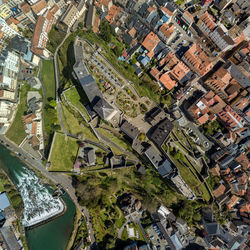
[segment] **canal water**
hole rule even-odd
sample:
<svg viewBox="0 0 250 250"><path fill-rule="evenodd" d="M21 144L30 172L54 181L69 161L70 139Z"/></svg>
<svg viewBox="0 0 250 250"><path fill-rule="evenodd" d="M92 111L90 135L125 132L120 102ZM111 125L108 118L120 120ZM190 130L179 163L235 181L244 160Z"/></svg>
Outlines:
<svg viewBox="0 0 250 250"><path fill-rule="evenodd" d="M28 244L30 250L62 250L66 249L67 244L70 238L74 223L74 218L76 211L75 205L70 198L66 192L62 197L62 198L67 206L67 210L65 214L45 224L26 231L27 240ZM29 169L16 157L11 154L9 150L0 144L0 168L4 170L5 172L16 186L17 188L20 184L20 176L27 176L33 178L37 178L37 176L34 177L34 172ZM34 188L27 186L28 190L24 190L24 188L19 189L20 192L30 193L30 191L35 189L37 193L31 195L36 195L42 199L44 195L47 195L47 189L49 188L42 185L42 188L40 184L39 188ZM46 197L45 203L48 199Z"/></svg>

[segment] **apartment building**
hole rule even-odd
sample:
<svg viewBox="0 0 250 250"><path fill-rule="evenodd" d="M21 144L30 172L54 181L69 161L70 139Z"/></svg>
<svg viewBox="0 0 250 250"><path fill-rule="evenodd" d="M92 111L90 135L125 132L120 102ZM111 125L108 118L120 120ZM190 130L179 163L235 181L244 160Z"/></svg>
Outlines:
<svg viewBox="0 0 250 250"><path fill-rule="evenodd" d="M79 16L79 12L76 6L71 4L72 5L69 5L67 9L63 15L62 16L60 20L60 24L58 24L58 28L62 29L62 30L66 31L72 27L72 26L78 18Z"/></svg>
<svg viewBox="0 0 250 250"><path fill-rule="evenodd" d="M52 27L52 25L56 23L56 19L55 18L49 10L47 10L45 14L41 15L38 17L34 32L33 34L31 48L31 52L32 52L37 55L43 57L47 57L48 55L45 49L46 47L47 42L49 38L48 39L48 34L50 31Z"/></svg>
<svg viewBox="0 0 250 250"><path fill-rule="evenodd" d="M11 16L12 13L11 12L10 8L7 3L2 3L2 1L0 1L0 17L4 19L6 19Z"/></svg>
<svg viewBox="0 0 250 250"><path fill-rule="evenodd" d="M18 32L14 29L9 26L4 19L0 17L0 31L3 32L3 36L2 39L9 38L11 38L19 34L18 33Z"/></svg>
<svg viewBox="0 0 250 250"><path fill-rule="evenodd" d="M0 87L9 89L10 90L15 90L17 85L17 74L19 70L19 63L20 61L19 56L14 53L9 51L3 50L0 57L0 64L1 68L0 77Z"/></svg>

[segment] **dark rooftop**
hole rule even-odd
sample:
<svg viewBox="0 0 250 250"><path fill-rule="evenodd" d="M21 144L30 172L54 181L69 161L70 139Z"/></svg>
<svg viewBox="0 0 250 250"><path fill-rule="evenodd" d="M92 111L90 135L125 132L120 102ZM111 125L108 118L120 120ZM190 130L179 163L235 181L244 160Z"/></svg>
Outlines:
<svg viewBox="0 0 250 250"><path fill-rule="evenodd" d="M153 141L158 147L161 147L162 145L166 140L169 134L172 130L173 129L173 125L166 117L165 120L162 121L157 125L152 129L154 129L152 133L149 135L149 139Z"/></svg>
<svg viewBox="0 0 250 250"><path fill-rule="evenodd" d="M158 170L159 174L163 177L164 177L172 173L173 171L172 166L171 168L171 163L167 160L166 160L159 166Z"/></svg>
<svg viewBox="0 0 250 250"><path fill-rule="evenodd" d="M236 65L231 62L229 62L225 64L224 67L231 75L234 79L238 81L243 88L247 88L250 87L250 79L249 79L238 69Z"/></svg>
<svg viewBox="0 0 250 250"><path fill-rule="evenodd" d="M128 136L132 139L134 140L139 134L140 133L139 129L134 126L130 123L128 121L124 120L120 128L121 130L122 131Z"/></svg>
<svg viewBox="0 0 250 250"><path fill-rule="evenodd" d="M92 27L92 23L94 12L94 7L93 5L89 5L88 11L87 13L86 24L86 28L89 29Z"/></svg>
<svg viewBox="0 0 250 250"><path fill-rule="evenodd" d="M28 50L29 42L26 41L25 38L17 35L11 39L10 42L10 48L17 52L22 54L26 54Z"/></svg>

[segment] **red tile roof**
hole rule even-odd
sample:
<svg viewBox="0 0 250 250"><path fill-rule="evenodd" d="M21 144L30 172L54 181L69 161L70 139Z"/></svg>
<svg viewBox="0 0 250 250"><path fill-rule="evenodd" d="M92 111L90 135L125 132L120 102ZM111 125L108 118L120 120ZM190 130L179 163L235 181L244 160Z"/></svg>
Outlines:
<svg viewBox="0 0 250 250"><path fill-rule="evenodd" d="M183 62L179 61L174 67L171 71L171 73L179 82L186 74L187 76L187 74L190 70Z"/></svg>
<svg viewBox="0 0 250 250"><path fill-rule="evenodd" d="M56 4L54 4L52 8L50 10L53 15L55 15L59 9L58 5Z"/></svg>
<svg viewBox="0 0 250 250"><path fill-rule="evenodd" d="M100 18L97 16L95 16L95 18L93 28L94 33L98 33L99 32Z"/></svg>
<svg viewBox="0 0 250 250"><path fill-rule="evenodd" d="M157 10L156 9L154 6L151 6L147 9L149 13L150 12Z"/></svg>
<svg viewBox="0 0 250 250"><path fill-rule="evenodd" d="M170 90L175 87L176 83L176 82L167 71L166 73L162 74L159 80L162 84L165 87L169 90Z"/></svg>
<svg viewBox="0 0 250 250"><path fill-rule="evenodd" d="M249 103L248 99L245 97L243 98L241 98L235 105L238 109L243 110Z"/></svg>
<svg viewBox="0 0 250 250"><path fill-rule="evenodd" d="M161 6L161 11L165 14L169 15L167 16L172 16L173 14L174 13L170 11L170 10L163 6L162 8Z"/></svg>
<svg viewBox="0 0 250 250"><path fill-rule="evenodd" d="M35 121L33 122L32 123L31 134L35 135L36 134L37 126L37 122Z"/></svg>
<svg viewBox="0 0 250 250"><path fill-rule="evenodd" d="M32 52L32 48L37 48L39 41L40 36L42 32L43 26L45 21L45 17L43 16L39 16L37 20L35 28L33 34L32 41L31 50Z"/></svg>
<svg viewBox="0 0 250 250"><path fill-rule="evenodd" d="M128 33L132 38L134 38L136 34L136 30L133 26Z"/></svg>
<svg viewBox="0 0 250 250"><path fill-rule="evenodd" d="M102 5L106 7L107 9L110 3L112 3L112 0L95 0L94 4L98 7L101 8L102 8Z"/></svg>
<svg viewBox="0 0 250 250"><path fill-rule="evenodd" d="M43 10L44 9L48 7L46 0L40 0L31 7L35 14L37 14Z"/></svg>
<svg viewBox="0 0 250 250"><path fill-rule="evenodd" d="M172 69L180 60L176 57L174 53L170 52L160 61L160 66L162 66L166 64L166 65L168 69Z"/></svg>
<svg viewBox="0 0 250 250"><path fill-rule="evenodd" d="M32 122L32 120L36 118L36 115L34 114L30 114L23 116L22 119L25 124L28 124Z"/></svg>
<svg viewBox="0 0 250 250"><path fill-rule="evenodd" d="M250 163L248 157L244 154L241 153L235 160L240 163L245 170L246 170L250 167Z"/></svg>
<svg viewBox="0 0 250 250"><path fill-rule="evenodd" d="M173 24L169 25L164 23L165 24L162 24L159 30L166 38L168 38L173 34L175 26Z"/></svg>
<svg viewBox="0 0 250 250"><path fill-rule="evenodd" d="M142 45L143 47L149 51L153 50L160 41L159 37L154 33L152 32L150 32L146 37L143 42Z"/></svg>
<svg viewBox="0 0 250 250"><path fill-rule="evenodd" d="M22 6L20 6L24 14L28 13L31 9L30 5L26 2L25 2L20 5Z"/></svg>
<svg viewBox="0 0 250 250"><path fill-rule="evenodd" d="M216 197L214 198L218 198L225 193L226 187L222 184L220 184L220 185L217 189L213 190L213 195Z"/></svg>
<svg viewBox="0 0 250 250"><path fill-rule="evenodd" d="M186 62L190 65L202 76L203 76L211 70L213 66L213 64L210 60L208 56L206 54L197 43L194 43L186 52L183 57L184 61L185 62Z"/></svg>
<svg viewBox="0 0 250 250"><path fill-rule="evenodd" d="M229 204L228 202L227 206L229 210L236 205L236 204L239 200L240 198L234 195L230 198Z"/></svg>
<svg viewBox="0 0 250 250"><path fill-rule="evenodd" d="M216 23L215 23L213 18L207 11L200 17L200 21L199 19L198 24L201 22L203 22L211 32L212 31L216 28Z"/></svg>
<svg viewBox="0 0 250 250"><path fill-rule="evenodd" d="M159 76L160 74L159 70L155 67L151 69L150 74L152 76L157 80L159 80Z"/></svg>
<svg viewBox="0 0 250 250"><path fill-rule="evenodd" d="M106 19L110 24L114 22L116 19L121 10L121 8L115 5L112 5L110 8L110 9L105 18L106 18Z"/></svg>
<svg viewBox="0 0 250 250"><path fill-rule="evenodd" d="M242 118L242 117L235 112L228 104L225 109L222 111L218 113L220 119L226 126L231 127L235 127L241 122Z"/></svg>
<svg viewBox="0 0 250 250"><path fill-rule="evenodd" d="M207 113L203 115L198 118L197 120L200 124L201 125L206 123L209 119L209 115Z"/></svg>

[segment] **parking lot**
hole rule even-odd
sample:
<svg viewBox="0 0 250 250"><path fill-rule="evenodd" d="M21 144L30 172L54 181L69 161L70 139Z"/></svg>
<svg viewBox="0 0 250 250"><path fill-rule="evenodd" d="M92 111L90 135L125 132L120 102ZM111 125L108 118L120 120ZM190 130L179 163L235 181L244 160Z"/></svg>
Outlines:
<svg viewBox="0 0 250 250"><path fill-rule="evenodd" d="M157 249L161 250L165 250L167 245L169 244L167 242L161 233L159 229L156 225L157 224L154 224L150 226L147 230L148 235L150 239L153 244L153 245L157 247Z"/></svg>
<svg viewBox="0 0 250 250"><path fill-rule="evenodd" d="M202 147L205 151L209 150L212 146L212 144L207 138L207 137L202 134L196 126L196 125L190 122L185 126L186 128L186 132L193 140L196 144Z"/></svg>

